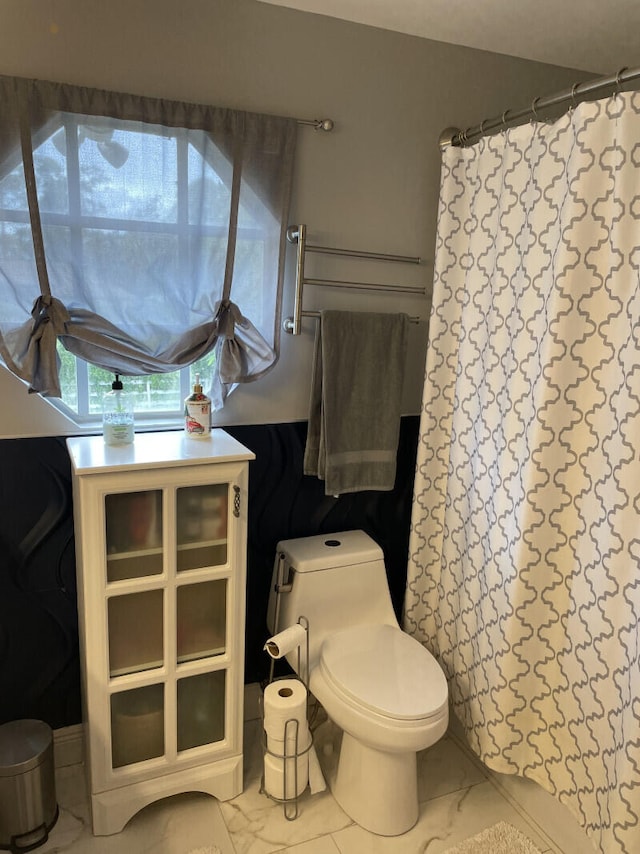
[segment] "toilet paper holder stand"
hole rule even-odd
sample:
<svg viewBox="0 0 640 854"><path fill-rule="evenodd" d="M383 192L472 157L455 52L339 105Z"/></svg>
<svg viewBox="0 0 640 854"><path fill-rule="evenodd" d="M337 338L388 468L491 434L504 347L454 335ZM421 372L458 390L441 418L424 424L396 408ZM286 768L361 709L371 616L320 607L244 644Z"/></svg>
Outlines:
<svg viewBox="0 0 640 854"><path fill-rule="evenodd" d="M272 800L283 805L283 813L286 820L291 821L297 819L299 812L298 777L298 761L301 757L310 752L313 746L313 735L308 729L308 745L300 751L300 744L299 721L295 718L290 718L285 722L284 731L284 741L285 751L282 755L269 749L264 726L264 710L261 696L259 702L262 727L263 753L283 761L283 795L292 790L295 794L290 797L278 798L266 790L264 784L264 773L261 782L260 791ZM301 646L297 647L297 675L289 678L297 678L302 682L308 692L309 674L309 620L304 616L300 616L297 622L305 630L305 650L304 667L301 658ZM275 661L272 657L268 685L274 681L274 667ZM291 786L290 774L293 774L293 785ZM308 718L308 693L307 694L307 720ZM290 744L294 750L288 749Z"/></svg>

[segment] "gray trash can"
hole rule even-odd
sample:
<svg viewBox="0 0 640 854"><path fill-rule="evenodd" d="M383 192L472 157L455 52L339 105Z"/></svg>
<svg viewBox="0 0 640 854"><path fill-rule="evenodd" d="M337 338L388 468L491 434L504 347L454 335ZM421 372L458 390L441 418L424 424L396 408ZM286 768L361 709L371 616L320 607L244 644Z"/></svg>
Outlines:
<svg viewBox="0 0 640 854"><path fill-rule="evenodd" d="M45 723L38 720L18 720L0 725L0 849L7 849L13 853L30 851L47 841L49 832L58 818L55 788L52 729Z"/></svg>

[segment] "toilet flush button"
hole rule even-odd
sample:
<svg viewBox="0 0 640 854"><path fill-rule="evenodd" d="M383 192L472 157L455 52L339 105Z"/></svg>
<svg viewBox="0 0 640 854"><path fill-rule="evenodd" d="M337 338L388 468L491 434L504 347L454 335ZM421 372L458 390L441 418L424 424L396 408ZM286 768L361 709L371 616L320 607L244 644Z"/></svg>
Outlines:
<svg viewBox="0 0 640 854"><path fill-rule="evenodd" d="M324 545L330 547L337 547L341 545L341 541L334 539L324 540Z"/></svg>

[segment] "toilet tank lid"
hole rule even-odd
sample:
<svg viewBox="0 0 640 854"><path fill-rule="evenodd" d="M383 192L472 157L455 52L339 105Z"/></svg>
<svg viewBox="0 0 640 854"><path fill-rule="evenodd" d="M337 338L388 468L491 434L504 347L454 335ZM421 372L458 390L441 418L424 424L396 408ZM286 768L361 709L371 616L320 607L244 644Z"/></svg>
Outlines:
<svg viewBox="0 0 640 854"><path fill-rule="evenodd" d="M325 569L383 560L382 550L364 531L355 530L287 540L278 543L276 552L284 554L286 561L298 572L311 572Z"/></svg>

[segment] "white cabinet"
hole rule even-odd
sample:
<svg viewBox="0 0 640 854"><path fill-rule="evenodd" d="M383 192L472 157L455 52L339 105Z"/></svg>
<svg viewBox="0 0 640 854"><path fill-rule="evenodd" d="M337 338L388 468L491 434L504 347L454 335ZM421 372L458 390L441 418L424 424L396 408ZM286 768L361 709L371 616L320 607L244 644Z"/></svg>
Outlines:
<svg viewBox="0 0 640 854"><path fill-rule="evenodd" d="M255 455L222 430L214 430L208 439L192 439L179 432L136 434L133 445L107 447L100 436L67 439L72 465L86 755L94 835L104 835L119 832L135 813L152 801L180 792L202 791L226 801L242 789L242 742L248 461Z"/></svg>

